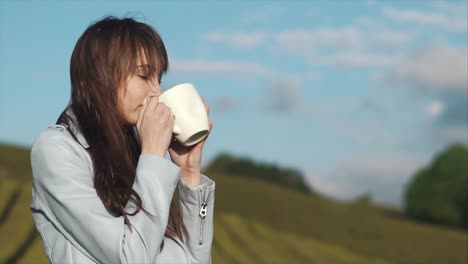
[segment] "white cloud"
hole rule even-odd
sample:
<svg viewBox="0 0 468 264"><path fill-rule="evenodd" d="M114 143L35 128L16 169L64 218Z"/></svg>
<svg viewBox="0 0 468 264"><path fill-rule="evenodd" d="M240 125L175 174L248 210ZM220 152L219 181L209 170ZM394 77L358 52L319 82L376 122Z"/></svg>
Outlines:
<svg viewBox="0 0 468 264"><path fill-rule="evenodd" d="M439 14L419 11L407 10L400 10L390 7L384 7L382 10L383 15L388 18L399 21L414 22L426 24L440 24L446 22L443 16Z"/></svg>
<svg viewBox="0 0 468 264"><path fill-rule="evenodd" d="M342 200L349 201L356 198L362 194L369 193L374 201L381 204L388 204L401 206L402 198L404 192L404 188L410 178L423 166L425 162L419 158L398 153L369 153L366 155L362 155L347 159L339 164L326 175L320 175L312 173L307 173L306 177L313 188L329 196Z"/></svg>
<svg viewBox="0 0 468 264"><path fill-rule="evenodd" d="M434 43L427 46L405 60L383 75L380 79L384 84L408 84L412 86L429 88L441 91L449 91L457 93L462 93L466 92L468 82L467 71L468 73L467 51L466 47L454 47L447 44L439 43Z"/></svg>
<svg viewBox="0 0 468 264"><path fill-rule="evenodd" d="M209 40L207 41L226 44L235 48L242 49L252 49L257 47L263 43L266 38L266 34L263 32L234 32L230 33L222 32L212 32L205 34L204 39Z"/></svg>
<svg viewBox="0 0 468 264"><path fill-rule="evenodd" d="M462 124L460 125L452 125L448 126L438 127L434 129L433 134L434 140L439 140L440 142L442 139L445 146L447 143L460 142L467 144L468 144L468 124Z"/></svg>
<svg viewBox="0 0 468 264"><path fill-rule="evenodd" d="M317 62L336 66L345 67L364 67L385 66L394 63L396 56L365 52L363 51L346 51L344 52L337 52L327 56L318 57Z"/></svg>
<svg viewBox="0 0 468 264"><path fill-rule="evenodd" d="M367 176L380 180L405 180L409 178L422 163L420 160L414 157L405 157L401 154L393 153L386 153L382 154L378 153L373 153L364 156L360 156L351 158L342 162L333 173L337 176L343 176L347 177L349 175L362 177L366 180L372 181L372 179L368 179Z"/></svg>
<svg viewBox="0 0 468 264"><path fill-rule="evenodd" d="M302 87L298 81L293 79L282 81L276 82L266 89L268 102L267 103L267 107L275 111L280 112L289 113L297 110L297 108L299 105L301 97L303 91Z"/></svg>
<svg viewBox="0 0 468 264"><path fill-rule="evenodd" d="M342 120L338 120L330 121L325 125L330 134L335 136L338 139L344 139L350 143L357 143L374 149L377 148L393 148L399 144L398 139L390 133L390 131L375 121L369 120L364 121L353 119L351 120L346 119Z"/></svg>
<svg viewBox="0 0 468 264"><path fill-rule="evenodd" d="M344 67L380 67L389 65L395 63L401 56L401 48L407 46L416 40L417 33L409 31L399 31L391 30L385 27L366 30L350 26L349 27L333 28L299 29L282 31L278 33L273 37L277 42L278 50L284 52L297 55L311 63L323 64Z"/></svg>
<svg viewBox="0 0 468 264"><path fill-rule="evenodd" d="M403 92L410 101L406 101L404 105L421 105L421 116L427 118L421 120L415 119L415 124L419 124L419 128L411 133L403 145L412 149L424 149L444 146L455 141L468 142L467 129L468 117L467 113L468 97L468 63L467 59L468 53L466 47L456 47L444 42L436 42L423 47L385 72L377 79L378 83L382 84L397 94Z"/></svg>
<svg viewBox="0 0 468 264"><path fill-rule="evenodd" d="M431 119L434 120L438 118L441 115L444 110L445 105L443 101L437 100L431 102L426 106L425 111L426 115Z"/></svg>
<svg viewBox="0 0 468 264"><path fill-rule="evenodd" d="M464 124L454 125L439 125L429 124L425 126L421 130L425 129L426 131L415 134L410 138L404 142L408 150L422 149L426 150L429 148L435 150L439 150L447 147L448 145L456 142L461 143L468 145L468 125Z"/></svg>
<svg viewBox="0 0 468 264"><path fill-rule="evenodd" d="M417 36L416 32L408 31L397 31L388 29L382 25L371 30L367 30L350 26L338 28L328 28L300 29L288 30L277 33L274 37L278 44L279 48L285 51L302 55L308 55L313 54L317 51L329 50L348 51L363 51L376 50L387 47L393 48L397 48L405 46L409 44L415 40ZM368 23L375 26L375 21L362 17L357 20L361 23Z"/></svg>
<svg viewBox="0 0 468 264"><path fill-rule="evenodd" d="M278 113L293 114L299 114L307 116L311 116L317 114L319 110L317 106L311 106L310 103L305 100L303 87L297 76L289 75L279 81L275 81L264 90L266 92L261 97L261 102L269 112L274 111Z"/></svg>
<svg viewBox="0 0 468 264"><path fill-rule="evenodd" d="M215 104L214 102L214 107L216 110L224 112L229 111L233 111L237 110L241 108L241 102L238 100L232 97L232 96L225 95L216 99Z"/></svg>
<svg viewBox="0 0 468 264"><path fill-rule="evenodd" d="M271 5L267 5L265 8L254 11L249 12L244 14L239 18L239 22L246 24L265 22L279 16L283 13L283 9L279 6Z"/></svg>
<svg viewBox="0 0 468 264"><path fill-rule="evenodd" d="M310 187L321 194L333 199L347 200L356 195L354 189L348 185L342 182L333 180L326 176L311 172L305 173L305 178Z"/></svg>
<svg viewBox="0 0 468 264"><path fill-rule="evenodd" d="M242 76L272 76L275 74L271 70L259 64L242 62L224 61L195 60L171 60L170 71L175 73L190 74L209 74L213 75Z"/></svg>
<svg viewBox="0 0 468 264"><path fill-rule="evenodd" d="M279 46L282 50L300 55L309 55L314 53L318 49L325 48L329 49L346 47L349 48L360 48L364 45L362 33L351 27L344 27L342 28L320 28L309 30L299 29L283 31L276 34L275 38Z"/></svg>
<svg viewBox="0 0 468 264"><path fill-rule="evenodd" d="M364 16L360 16L356 18L355 23L357 25L362 26L368 28L375 29L379 29L384 27L384 24L379 20L372 19L368 17Z"/></svg>
<svg viewBox="0 0 468 264"><path fill-rule="evenodd" d="M377 44L385 46L394 47L402 47L407 45L415 40L417 35L413 32L409 32L395 31L387 29L383 29L378 31L373 34L377 43Z"/></svg>
<svg viewBox="0 0 468 264"><path fill-rule="evenodd" d="M448 15L441 13L430 12L411 10L406 10L398 9L391 7L384 7L382 10L382 15L387 18L399 22L406 22L418 24L426 26L431 26L443 28L451 31L462 32L466 32L467 28L466 13L461 15L455 16ZM466 5L465 8L466 11Z"/></svg>
<svg viewBox="0 0 468 264"><path fill-rule="evenodd" d="M445 13L448 15L464 15L466 16L468 8L468 4L467 2L462 0L462 1L457 2L447 1L437 1L433 2L435 8L440 11Z"/></svg>

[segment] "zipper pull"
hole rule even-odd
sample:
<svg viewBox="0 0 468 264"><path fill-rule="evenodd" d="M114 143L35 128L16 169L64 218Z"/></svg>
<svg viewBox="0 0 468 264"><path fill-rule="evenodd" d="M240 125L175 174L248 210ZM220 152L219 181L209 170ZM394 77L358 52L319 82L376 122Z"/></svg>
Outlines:
<svg viewBox="0 0 468 264"><path fill-rule="evenodd" d="M207 214L207 208L208 204L207 203L211 197L211 194L212 190L210 190L208 191L208 195L206 195L206 188L205 191L205 195L204 195L202 203L201 203L199 215L201 219L205 219L205 218Z"/></svg>
<svg viewBox="0 0 468 264"><path fill-rule="evenodd" d="M201 219L204 219L206 217L207 213L207 203L205 202L203 202L201 206L199 216L200 214Z"/></svg>

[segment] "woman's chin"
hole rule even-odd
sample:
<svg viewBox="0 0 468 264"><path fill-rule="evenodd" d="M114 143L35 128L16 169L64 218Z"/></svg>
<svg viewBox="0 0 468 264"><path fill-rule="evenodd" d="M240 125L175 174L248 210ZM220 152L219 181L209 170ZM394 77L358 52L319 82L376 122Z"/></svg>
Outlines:
<svg viewBox="0 0 468 264"><path fill-rule="evenodd" d="M138 111L135 111L135 112L129 115L127 119L127 123L130 125L136 125L138 118Z"/></svg>
<svg viewBox="0 0 468 264"><path fill-rule="evenodd" d="M137 118L136 118L133 120L134 119L130 120L129 125L135 126L137 123Z"/></svg>
<svg viewBox="0 0 468 264"><path fill-rule="evenodd" d="M125 118L125 125L129 125L133 126L136 125L137 121L137 118L139 117L134 117L133 116Z"/></svg>

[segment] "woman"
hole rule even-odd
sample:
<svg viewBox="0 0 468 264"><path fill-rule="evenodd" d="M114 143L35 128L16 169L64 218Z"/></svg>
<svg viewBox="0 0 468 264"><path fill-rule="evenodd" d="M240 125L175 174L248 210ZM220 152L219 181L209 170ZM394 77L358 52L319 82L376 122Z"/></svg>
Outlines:
<svg viewBox="0 0 468 264"><path fill-rule="evenodd" d="M210 263L213 234L214 182L199 172L204 141L191 148L185 148L171 140L174 121L170 108L159 102L161 76L168 70L167 54L161 38L150 26L130 18L121 19L108 17L89 26L77 42L71 58L71 99L69 105L59 118L57 125L49 127L36 138L31 150L31 160L33 175L33 194L31 208L36 227L41 235L45 251L52 263ZM172 161L163 158L168 150Z"/></svg>

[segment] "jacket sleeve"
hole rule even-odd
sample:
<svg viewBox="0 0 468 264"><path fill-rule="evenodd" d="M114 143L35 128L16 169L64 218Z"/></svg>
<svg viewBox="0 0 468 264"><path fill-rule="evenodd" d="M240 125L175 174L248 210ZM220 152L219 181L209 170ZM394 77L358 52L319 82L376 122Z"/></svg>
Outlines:
<svg viewBox="0 0 468 264"><path fill-rule="evenodd" d="M94 189L91 163L83 148L74 141L61 133L53 130L46 130L36 140L31 151L31 162L33 173L33 193L38 196L36 200L40 205L31 204L40 208L58 230L75 246L82 252L94 261L101 263L155 263L166 228L169 214L169 207L180 176L179 168L171 162L161 157L150 155L140 155L138 163L133 188L142 198L144 207L153 217L149 216L142 211L133 216L128 216L131 223L131 230L124 222L124 218L111 215L106 209ZM126 210L133 212L134 205L129 202Z"/></svg>
<svg viewBox="0 0 468 264"><path fill-rule="evenodd" d="M179 181L178 187L179 197L179 209L189 237L184 237L186 241L185 242L190 253L191 263L196 264L207 264L211 263L211 249L213 238L214 201L215 193L215 182L206 176L201 174L201 183L199 186L191 188L186 185L181 178Z"/></svg>

